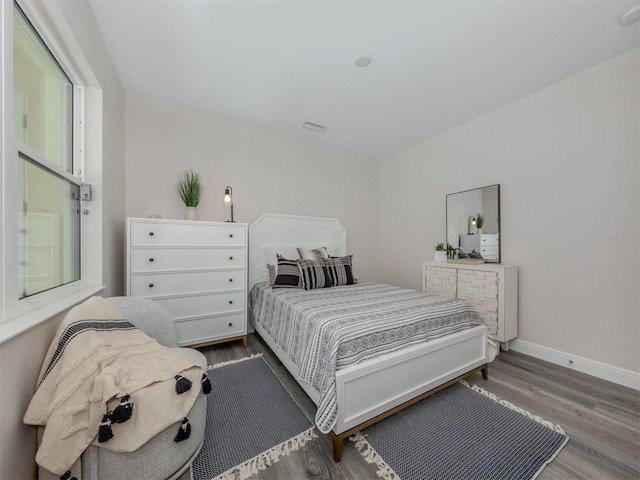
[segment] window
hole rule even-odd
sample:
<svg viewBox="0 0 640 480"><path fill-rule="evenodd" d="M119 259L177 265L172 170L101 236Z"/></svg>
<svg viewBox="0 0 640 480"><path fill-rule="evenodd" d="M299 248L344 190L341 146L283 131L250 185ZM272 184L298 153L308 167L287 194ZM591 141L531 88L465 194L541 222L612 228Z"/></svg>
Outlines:
<svg viewBox="0 0 640 480"><path fill-rule="evenodd" d="M0 18L4 22L0 34L0 61L2 65L0 110L2 117L0 150L2 157L0 200L1 225L0 240L0 343L52 317L102 290L102 204L101 200L103 93L84 53L67 21L66 12L55 3L36 0L16 0L0 3ZM83 182L94 184L94 198L89 204L83 196Z"/></svg>
<svg viewBox="0 0 640 480"><path fill-rule="evenodd" d="M73 149L73 84L18 6L14 6L13 20L14 110L14 133L18 154L17 174L19 221L18 255L19 261L19 299L80 280L80 179L76 176Z"/></svg>

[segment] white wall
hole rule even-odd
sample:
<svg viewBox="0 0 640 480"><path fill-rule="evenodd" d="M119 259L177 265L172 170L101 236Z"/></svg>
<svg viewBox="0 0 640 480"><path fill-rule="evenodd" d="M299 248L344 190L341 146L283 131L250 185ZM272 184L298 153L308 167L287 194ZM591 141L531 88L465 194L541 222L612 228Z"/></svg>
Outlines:
<svg viewBox="0 0 640 480"><path fill-rule="evenodd" d="M98 81L102 94L104 118L102 124L102 181L96 184L96 195L102 195L104 199L102 218L104 237L102 241L103 282L107 287L103 294L107 296L123 293L123 238L124 198L122 194L122 181L124 174L123 151L124 93L98 31L93 15L87 2L56 1L56 5L70 32L74 36ZM4 343L0 346L0 430L0 479L7 480L36 478L35 454L36 450L36 435L34 427L23 425L22 419L34 390L43 360L63 313L16 337Z"/></svg>
<svg viewBox="0 0 640 480"><path fill-rule="evenodd" d="M229 219L229 209L221 205L226 184L233 188L234 221L250 223L264 212L337 217L348 230L348 251L354 254L354 271L359 277L373 279L377 277L378 227L378 168L365 159L352 154L327 149L288 139L282 136L136 96L127 95L125 100L126 199L126 216L160 215L164 218L184 218L185 207L173 188L179 172L186 169L198 170L204 185L203 196L197 210L199 220L225 221Z"/></svg>
<svg viewBox="0 0 640 480"><path fill-rule="evenodd" d="M445 236L445 194L496 183L501 183L502 262L519 266L519 339L636 373L640 372L639 269L640 202L638 193L640 147L639 96L639 53L636 49L388 158L380 163L380 280L420 289L421 261L433 258L433 246ZM400 199L391 202L392 194Z"/></svg>

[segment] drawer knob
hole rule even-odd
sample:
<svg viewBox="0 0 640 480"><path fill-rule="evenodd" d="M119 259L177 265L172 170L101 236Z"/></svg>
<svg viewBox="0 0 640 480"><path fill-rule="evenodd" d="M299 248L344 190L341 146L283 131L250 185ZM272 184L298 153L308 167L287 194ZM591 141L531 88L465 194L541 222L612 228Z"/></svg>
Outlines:
<svg viewBox="0 0 640 480"><path fill-rule="evenodd" d="M230 327L233 325L232 322L229 322L228 325Z"/></svg>
<svg viewBox="0 0 640 480"><path fill-rule="evenodd" d="M152 256L150 259L149 257L149 262L154 262L154 258Z"/></svg>
<svg viewBox="0 0 640 480"><path fill-rule="evenodd" d="M150 231L149 234L149 236L154 236L154 232L152 231Z"/></svg>
<svg viewBox="0 0 640 480"><path fill-rule="evenodd" d="M233 260L234 257L233 256L229 256L229 260Z"/></svg>
<svg viewBox="0 0 640 480"><path fill-rule="evenodd" d="M229 300L228 302L230 305L233 304L233 300Z"/></svg>
<svg viewBox="0 0 640 480"><path fill-rule="evenodd" d="M149 288L153 288L154 287L154 283L149 283Z"/></svg>
<svg viewBox="0 0 640 480"><path fill-rule="evenodd" d="M229 234L229 238L233 238L233 234Z"/></svg>

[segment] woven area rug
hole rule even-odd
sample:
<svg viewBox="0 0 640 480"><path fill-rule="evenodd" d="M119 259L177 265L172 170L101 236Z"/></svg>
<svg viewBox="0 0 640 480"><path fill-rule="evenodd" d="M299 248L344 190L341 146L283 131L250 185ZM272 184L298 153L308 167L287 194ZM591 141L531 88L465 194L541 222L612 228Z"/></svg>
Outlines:
<svg viewBox="0 0 640 480"><path fill-rule="evenodd" d="M298 449L315 437L313 424L290 395L261 355L234 362L229 362L212 367L206 372L212 384L212 390L208 397L207 412L207 424L203 448L191 466L191 476L192 480L228 479L241 480L269 467L282 456Z"/></svg>
<svg viewBox="0 0 640 480"><path fill-rule="evenodd" d="M459 382L366 429L350 438L368 462L379 466L378 475L387 480L495 479L528 480L535 478L556 456L568 440L562 429L503 400L478 387Z"/></svg>

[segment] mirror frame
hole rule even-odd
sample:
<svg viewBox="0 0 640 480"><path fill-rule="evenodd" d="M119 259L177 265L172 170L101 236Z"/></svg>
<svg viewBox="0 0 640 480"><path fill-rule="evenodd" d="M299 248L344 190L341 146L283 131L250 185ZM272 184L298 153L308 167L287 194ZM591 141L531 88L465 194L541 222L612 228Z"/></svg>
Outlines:
<svg viewBox="0 0 640 480"><path fill-rule="evenodd" d="M486 186L466 190L449 194L446 195L445 222L445 241L449 242L449 197L460 194L482 190L488 188L497 187L497 222L498 244L497 260L490 260L484 259L485 263L501 263L502 252L501 235L501 205L500 184L494 184ZM458 238L460 238L461 233L458 232Z"/></svg>

